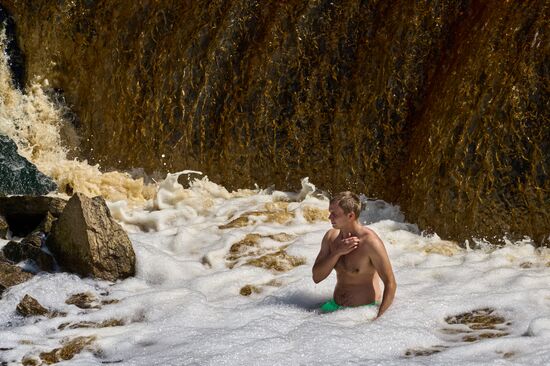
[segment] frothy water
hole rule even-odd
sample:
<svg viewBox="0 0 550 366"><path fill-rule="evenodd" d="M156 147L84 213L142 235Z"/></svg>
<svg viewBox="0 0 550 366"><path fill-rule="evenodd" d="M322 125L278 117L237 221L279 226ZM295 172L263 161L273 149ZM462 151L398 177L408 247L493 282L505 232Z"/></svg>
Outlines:
<svg viewBox="0 0 550 366"><path fill-rule="evenodd" d="M148 187L120 172L100 173L99 167L68 159L60 137L65 127L60 109L48 100L39 84L32 85L25 95L12 87L5 59L0 65L0 132L16 140L21 153L60 184L91 195L104 194L113 215L129 233L137 258L137 276L113 284L64 273L40 273L29 281L6 291L0 301L0 361L9 365L40 360L40 355L62 347L77 339L90 341L68 362L72 365L120 364L125 365L310 365L314 364L401 365L471 365L484 364L544 365L550 363L550 250L534 247L529 239L497 247L482 242L461 246L433 235L423 235L414 224L407 223L398 208L381 201L368 200L360 220L378 233L385 243L399 285L393 306L375 322L376 308L352 308L329 314L318 314L318 305L330 298L335 282L334 274L317 286L311 279L311 268L324 234L330 227L327 217L328 202L306 178L299 193L257 189L231 192L205 177L191 178L188 189L177 182L192 172L170 174L158 185ZM16 306L27 293L37 299L42 305L65 316L24 318L16 313ZM67 303L68 297L85 292L91 299L86 307ZM0 239L0 247L8 242Z"/></svg>
<svg viewBox="0 0 550 366"><path fill-rule="evenodd" d="M361 220L377 219L368 226L378 233L385 243L395 271L398 289L394 304L383 317L375 321L376 309L368 308L349 309L330 314L318 314L317 306L330 297L335 281L334 275L316 286L311 279L311 268L323 235L330 225L326 218L328 201L311 193L314 186L304 179L302 194L258 190L231 192L205 178L193 180L187 190L177 183L177 175L169 175L159 187L157 198L141 208L128 208L121 202L109 203L113 214L129 232L137 257L137 273L135 277L114 284L63 273L38 275L28 282L10 289L0 301L0 315L2 359L11 363L60 347L64 339L94 335L95 342L69 362L84 365L114 362L126 365L207 365L370 364L401 365L434 363L440 365L469 364L545 364L550 358L546 345L550 337L550 251L544 248L536 249L528 242L511 243L501 248L465 249L436 235L422 236L415 226L395 219L400 217L398 208L378 201L362 213ZM28 293L50 310L67 313L66 317L26 319L16 315L15 306ZM91 292L100 304L104 300L118 300L88 310L64 303L71 294ZM284 250L287 256L274 256L282 265L282 271L253 260ZM256 246L236 252L234 245L247 238L256 238ZM110 321L118 325L99 328L81 328L77 323L106 324ZM302 258L296 267L289 263L289 258Z"/></svg>

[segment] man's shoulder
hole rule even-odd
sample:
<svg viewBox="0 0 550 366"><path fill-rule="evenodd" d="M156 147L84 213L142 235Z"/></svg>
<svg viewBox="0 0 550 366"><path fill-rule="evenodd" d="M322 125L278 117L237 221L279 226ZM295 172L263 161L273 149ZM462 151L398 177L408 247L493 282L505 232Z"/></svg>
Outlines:
<svg viewBox="0 0 550 366"><path fill-rule="evenodd" d="M383 244L380 238L376 232L369 228L365 226L363 226L360 240L366 244L373 245L383 245Z"/></svg>
<svg viewBox="0 0 550 366"><path fill-rule="evenodd" d="M332 241L333 240L339 235L340 231L339 229L331 228L325 234L325 239L328 240Z"/></svg>

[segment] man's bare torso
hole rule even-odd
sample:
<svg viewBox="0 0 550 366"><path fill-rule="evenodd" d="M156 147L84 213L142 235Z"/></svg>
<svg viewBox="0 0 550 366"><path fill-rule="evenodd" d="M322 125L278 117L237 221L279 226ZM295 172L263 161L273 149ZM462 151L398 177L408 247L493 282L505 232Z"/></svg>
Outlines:
<svg viewBox="0 0 550 366"><path fill-rule="evenodd" d="M334 292L334 299L339 305L346 306L355 306L369 304L375 301L380 301L381 295L379 281L379 277L371 261L369 254L369 246L366 242L366 236L371 235L370 230L366 228L358 236L361 241L356 250L340 257L335 267L337 275L337 283ZM339 230L333 229L329 246L332 247L336 241L342 240L342 234Z"/></svg>

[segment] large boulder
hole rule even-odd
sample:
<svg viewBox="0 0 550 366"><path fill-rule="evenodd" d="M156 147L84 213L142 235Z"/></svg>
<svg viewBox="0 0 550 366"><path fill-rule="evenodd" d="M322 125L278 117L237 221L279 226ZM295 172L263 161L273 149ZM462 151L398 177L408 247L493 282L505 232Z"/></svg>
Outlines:
<svg viewBox="0 0 550 366"><path fill-rule="evenodd" d="M55 223L46 243L48 247L53 253L60 265L66 269L84 276L91 276L112 281L135 275L135 254L130 241L126 233L119 224L114 221L103 198L99 196L91 199L80 193L75 193L69 201L60 217Z"/></svg>
<svg viewBox="0 0 550 366"><path fill-rule="evenodd" d="M4 135L0 135L0 175L2 178L0 181L0 193L7 195L39 195L46 194L57 189L56 183L50 178L42 173L31 163L26 159L17 153L17 146L11 139Z"/></svg>

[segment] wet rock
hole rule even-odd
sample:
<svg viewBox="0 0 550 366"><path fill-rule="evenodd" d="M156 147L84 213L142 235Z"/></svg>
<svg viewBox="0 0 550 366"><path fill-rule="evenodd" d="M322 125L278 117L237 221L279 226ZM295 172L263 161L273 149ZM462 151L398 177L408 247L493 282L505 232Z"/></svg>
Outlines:
<svg viewBox="0 0 550 366"><path fill-rule="evenodd" d="M91 199L80 193L75 193L68 202L62 214L54 226L50 235L47 240L47 246L53 253L60 265L68 270L84 276L91 276L112 281L132 276L135 272L135 254L127 234L122 228L112 217L104 199L99 196Z"/></svg>
<svg viewBox="0 0 550 366"><path fill-rule="evenodd" d="M49 311L44 307L34 298L27 294L24 297L17 306L16 310L20 314L24 316L41 316L48 315Z"/></svg>
<svg viewBox="0 0 550 366"><path fill-rule="evenodd" d="M52 256L41 249L40 244L43 237L39 235L30 235L20 242L11 241L2 248L2 252L7 259L17 263L21 261L29 259L35 262L41 270L48 271L52 271L55 266L55 262Z"/></svg>
<svg viewBox="0 0 550 366"><path fill-rule="evenodd" d="M96 339L96 336L82 336L63 342L62 347L56 348L49 352L44 352L40 353L40 358L44 363L48 364L52 364L66 360L70 360L77 354L81 352L86 348L89 348Z"/></svg>
<svg viewBox="0 0 550 366"><path fill-rule="evenodd" d="M261 293L261 289L256 286L248 284L248 285L243 286L240 290L240 295L245 296L249 296L253 293Z"/></svg>
<svg viewBox="0 0 550 366"><path fill-rule="evenodd" d="M121 326L125 324L123 320L117 319L110 319L102 322L84 321L74 323L66 322L68 323L63 323L57 328L60 330L68 329L89 328L101 328Z"/></svg>
<svg viewBox="0 0 550 366"><path fill-rule="evenodd" d="M447 346L437 345L436 346L424 348L425 347L417 348L412 348L405 351L404 356L408 357L429 356L440 352L448 348Z"/></svg>
<svg viewBox="0 0 550 366"><path fill-rule="evenodd" d="M4 135L0 135L0 175L2 178L0 181L0 193L7 195L16 195L20 194L33 195L42 195L57 189L57 186L53 180L39 171L36 167L26 159L18 154L16 144L11 139Z"/></svg>
<svg viewBox="0 0 550 366"><path fill-rule="evenodd" d="M60 216L66 204L66 200L59 198L43 196L12 196L8 197L0 197L0 213L5 219L13 235L20 237L24 237L34 231L38 231L48 234L51 230L52 224L55 219Z"/></svg>
<svg viewBox="0 0 550 366"><path fill-rule="evenodd" d="M0 239L6 239L9 228L8 224L5 218L1 215L0 216Z"/></svg>
<svg viewBox="0 0 550 366"><path fill-rule="evenodd" d="M89 292L79 293L71 295L65 302L65 303L70 305L74 305L82 309L99 308L99 304L98 299L93 293Z"/></svg>
<svg viewBox="0 0 550 366"><path fill-rule="evenodd" d="M4 261L0 261L0 294L6 289L24 282L33 277L33 274L24 271L19 267Z"/></svg>
<svg viewBox="0 0 550 366"><path fill-rule="evenodd" d="M512 323L497 313L495 309L489 308L482 308L468 312L446 317L445 320L448 326L440 330L449 340L457 342L476 342L483 339L503 337L509 335L509 328Z"/></svg>
<svg viewBox="0 0 550 366"><path fill-rule="evenodd" d="M290 255L286 252L285 248L281 248L274 252L266 254L257 258L252 259L247 261L246 264L266 269L272 270L278 272L284 272L289 271L294 268L301 265L305 264L305 258Z"/></svg>

